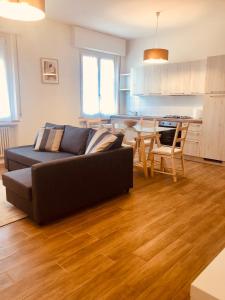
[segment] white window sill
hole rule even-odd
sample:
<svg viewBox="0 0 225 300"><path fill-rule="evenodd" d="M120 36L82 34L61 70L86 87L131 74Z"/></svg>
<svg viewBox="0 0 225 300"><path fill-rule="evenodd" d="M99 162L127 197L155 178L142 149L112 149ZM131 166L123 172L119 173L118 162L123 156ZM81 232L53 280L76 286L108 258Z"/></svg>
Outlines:
<svg viewBox="0 0 225 300"><path fill-rule="evenodd" d="M7 121L3 122L5 121L0 121L0 127L15 126L17 126L19 123L19 121Z"/></svg>

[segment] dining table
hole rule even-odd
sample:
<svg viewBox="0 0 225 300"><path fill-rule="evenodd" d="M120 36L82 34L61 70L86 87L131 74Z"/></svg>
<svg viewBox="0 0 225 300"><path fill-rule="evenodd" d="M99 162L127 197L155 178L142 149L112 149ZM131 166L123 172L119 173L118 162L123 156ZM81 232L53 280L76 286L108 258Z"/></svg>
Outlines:
<svg viewBox="0 0 225 300"><path fill-rule="evenodd" d="M176 128L170 128L157 126L153 127L145 127L140 124L135 125L130 127L123 123L116 123L112 124L106 124L106 128L108 127L112 133L118 133L120 132L124 134L124 139L123 146L129 146L133 147L134 151L134 167L141 167L144 171L145 177L148 177L148 170L150 167L150 160L151 152L155 146L160 147L161 143L160 142L160 136L162 132L170 131ZM137 152L138 154L138 158L139 159L135 160Z"/></svg>

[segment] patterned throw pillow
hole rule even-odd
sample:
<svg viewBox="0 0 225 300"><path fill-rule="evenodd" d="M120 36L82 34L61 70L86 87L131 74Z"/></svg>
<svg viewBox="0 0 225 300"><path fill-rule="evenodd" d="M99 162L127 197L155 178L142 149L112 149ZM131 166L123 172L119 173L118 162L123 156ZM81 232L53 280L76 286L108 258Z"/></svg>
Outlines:
<svg viewBox="0 0 225 300"><path fill-rule="evenodd" d="M89 144L86 150L85 154L100 152L105 150L118 139L117 138L114 134L109 133L107 129L103 128L96 131Z"/></svg>
<svg viewBox="0 0 225 300"><path fill-rule="evenodd" d="M36 143L34 147L34 150L39 151L59 152L59 149L63 134L64 130L63 129L49 128L40 128L38 134Z"/></svg>

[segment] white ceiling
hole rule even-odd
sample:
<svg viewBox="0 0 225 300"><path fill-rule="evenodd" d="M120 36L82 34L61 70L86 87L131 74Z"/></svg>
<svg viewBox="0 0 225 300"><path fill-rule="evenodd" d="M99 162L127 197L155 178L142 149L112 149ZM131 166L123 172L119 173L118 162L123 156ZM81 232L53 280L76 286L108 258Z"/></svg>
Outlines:
<svg viewBox="0 0 225 300"><path fill-rule="evenodd" d="M159 22L160 28L160 32L164 32L176 28L191 26L196 22L203 22L207 20L215 21L219 18L225 18L225 0L46 0L46 7L47 17L59 21L70 24L77 25L126 38L136 38L150 36L154 33L156 20L155 11L162 11Z"/></svg>

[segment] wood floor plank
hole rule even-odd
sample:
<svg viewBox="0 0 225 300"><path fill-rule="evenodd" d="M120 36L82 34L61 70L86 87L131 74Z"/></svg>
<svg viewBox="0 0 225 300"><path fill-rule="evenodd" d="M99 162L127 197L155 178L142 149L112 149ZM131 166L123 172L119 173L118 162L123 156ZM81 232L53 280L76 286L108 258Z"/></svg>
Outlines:
<svg viewBox="0 0 225 300"><path fill-rule="evenodd" d="M0 300L23 299L34 300L38 299L51 300L71 299L132 300L140 299L161 300L189 300L190 284L195 278L225 246L225 192L224 188L225 176L225 168L211 165L186 162L186 177L180 179L174 184L169 176L158 174L153 178L145 179L141 171L135 171L134 178L134 188L131 193L120 196L43 227L39 227L27 218L0 228Z"/></svg>
<svg viewBox="0 0 225 300"><path fill-rule="evenodd" d="M30 276L20 280L10 287L0 291L0 298L6 300L18 299L19 300L30 298L31 299L36 299L36 293L41 290L42 291L48 291L51 286L59 279L65 278L69 274L63 270L55 264L48 264L43 269L39 270Z"/></svg>
<svg viewBox="0 0 225 300"><path fill-rule="evenodd" d="M3 273L1 274L0 275L0 291L5 289L9 287L10 286L12 286L14 282L13 281L9 276L7 273Z"/></svg>
<svg viewBox="0 0 225 300"><path fill-rule="evenodd" d="M84 266L77 268L75 272L68 273L63 276L65 277L59 277L53 282L44 289L35 292L35 295L28 296L26 299L33 299L48 300L61 299L69 297L72 292L87 284L89 282L99 274L103 273L108 270L113 266L114 262L110 259L101 255L100 255L91 260Z"/></svg>
<svg viewBox="0 0 225 300"><path fill-rule="evenodd" d="M99 274L86 284L81 287L71 294L67 299L78 299L82 300L91 299L100 299L113 287L120 284L126 278L131 274L136 273L136 269L140 268L144 265L144 261L137 257L133 256L129 256L124 259L120 261L118 261L114 264L107 270L103 273Z"/></svg>

